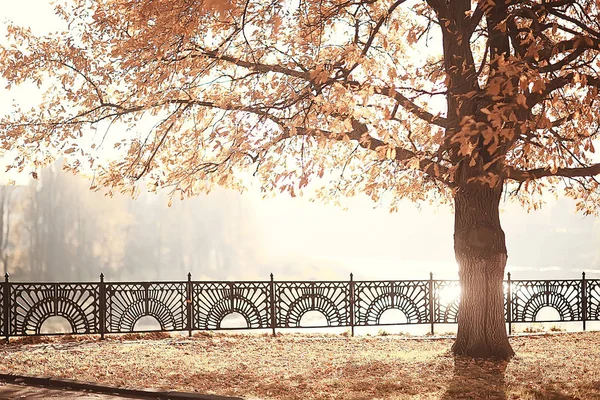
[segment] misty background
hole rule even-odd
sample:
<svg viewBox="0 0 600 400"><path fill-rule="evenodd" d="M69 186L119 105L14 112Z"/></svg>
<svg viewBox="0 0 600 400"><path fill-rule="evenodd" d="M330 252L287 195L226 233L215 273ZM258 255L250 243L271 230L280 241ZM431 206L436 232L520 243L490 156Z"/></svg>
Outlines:
<svg viewBox="0 0 600 400"><path fill-rule="evenodd" d="M305 198L278 197L264 200L257 189L242 194L219 188L209 194L183 200L174 197L170 208L167 194L140 193L138 198L117 194L112 197L89 190L91 183L88 179L63 171L60 160L39 172L38 177L11 187L0 175L0 257L2 272L9 272L12 281L96 281L102 271L108 281L139 280L185 280L189 271L195 280L267 280L272 272L277 280L347 280L351 271L357 280L380 279L427 279L430 271L436 278L455 279L458 271L453 252L453 215L450 207L403 203L396 214L377 207L365 197L349 199L344 203L348 209L311 202ZM600 277L600 220L574 213L574 201L549 199L543 210L528 213L516 204L503 204L502 223L506 234L509 257L507 269L514 279L579 278L584 269L590 278Z"/></svg>

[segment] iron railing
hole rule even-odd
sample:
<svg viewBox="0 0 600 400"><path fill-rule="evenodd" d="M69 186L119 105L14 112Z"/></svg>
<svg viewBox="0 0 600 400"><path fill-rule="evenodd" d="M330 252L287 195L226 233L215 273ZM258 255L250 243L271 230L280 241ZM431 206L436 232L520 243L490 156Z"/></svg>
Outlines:
<svg viewBox="0 0 600 400"><path fill-rule="evenodd" d="M348 327L353 335L356 327L393 325L429 324L433 335L435 324L451 324L457 322L460 288L457 280L435 280L432 273L429 280L355 281L351 273L349 281L275 281L272 274L269 281L193 281L190 273L186 281L152 282L106 282L102 273L99 282L50 283L10 283L8 273L0 287L0 335L4 337L53 334L42 332L42 325L49 317L63 317L69 324L73 334L100 334L142 332L135 325L142 317L151 316L158 322L161 331L189 331L237 329L269 329L274 335L277 329L302 328ZM514 323L559 322L581 322L584 331L587 321L600 321L600 280L583 278L576 280L511 280L510 272L504 282L506 320L510 334ZM324 316L326 324L304 326L301 319L308 311L318 311ZM236 328L221 326L224 318L236 312L245 319L245 325ZM538 313L543 307L555 308L560 319L538 320ZM406 319L401 321L382 321L383 314L390 309L400 310Z"/></svg>

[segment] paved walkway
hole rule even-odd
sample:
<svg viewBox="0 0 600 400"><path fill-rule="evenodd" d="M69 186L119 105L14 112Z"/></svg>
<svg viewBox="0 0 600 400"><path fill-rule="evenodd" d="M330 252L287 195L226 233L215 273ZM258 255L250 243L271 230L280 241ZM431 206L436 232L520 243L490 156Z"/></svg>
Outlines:
<svg viewBox="0 0 600 400"><path fill-rule="evenodd" d="M0 400L32 399L33 400L53 399L78 400L116 400L133 399L133 397L125 397L101 394L78 391L74 391L57 389L53 389L45 387L30 386L14 384L9 384L4 382L0 382Z"/></svg>
<svg viewBox="0 0 600 400"><path fill-rule="evenodd" d="M0 373L0 400L11 399L45 399L50 398L95 400L142 399L167 399L190 400L243 400L242 398L196 393L189 393L173 391L164 391L148 389L138 389L106 386L92 383L80 382L72 380L47 377L23 376Z"/></svg>

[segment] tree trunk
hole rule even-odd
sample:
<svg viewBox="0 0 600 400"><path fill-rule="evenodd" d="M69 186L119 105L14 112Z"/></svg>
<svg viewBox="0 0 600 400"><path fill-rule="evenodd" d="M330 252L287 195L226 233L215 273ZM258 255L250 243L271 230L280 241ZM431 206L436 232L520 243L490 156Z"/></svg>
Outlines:
<svg viewBox="0 0 600 400"><path fill-rule="evenodd" d="M455 204L455 254L459 267L459 275L461 287L461 297L458 318L458 329L457 338L452 348L453 354L481 358L495 358L506 359L512 357L514 353L509 343L505 323L503 285L503 279L507 256L504 233L500 225L499 212L499 203L502 191L502 183L492 188L485 183L463 180L454 196Z"/></svg>

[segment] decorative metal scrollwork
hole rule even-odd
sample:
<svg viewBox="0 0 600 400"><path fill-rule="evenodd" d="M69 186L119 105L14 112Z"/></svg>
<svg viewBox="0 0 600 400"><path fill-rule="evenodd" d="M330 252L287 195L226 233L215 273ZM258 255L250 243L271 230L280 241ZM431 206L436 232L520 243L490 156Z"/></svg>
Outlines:
<svg viewBox="0 0 600 400"><path fill-rule="evenodd" d="M509 315L508 296L508 292L509 282L505 281L503 283L503 290L504 310L504 316L506 321L509 321Z"/></svg>
<svg viewBox="0 0 600 400"><path fill-rule="evenodd" d="M145 316L151 316L157 320L162 331L168 331L185 330L187 321L186 292L186 284L182 282L171 282L151 283L110 283L106 284L107 331L112 333L133 332L138 321Z"/></svg>
<svg viewBox="0 0 600 400"><path fill-rule="evenodd" d="M268 328L270 319L269 296L269 284L265 282L217 282L205 283L193 282L194 314L194 328L204 330L221 329L221 323L227 315L235 313L242 315L246 322L246 329L255 329Z"/></svg>
<svg viewBox="0 0 600 400"><path fill-rule="evenodd" d="M593 320L597 321L600 320L600 280L587 280L587 311L586 315L588 320Z"/></svg>
<svg viewBox="0 0 600 400"><path fill-rule="evenodd" d="M61 317L68 321L73 333L121 333L132 332L141 318L147 316L155 317L162 331L237 329L272 329L274 334L276 328L365 326L401 324L431 324L432 333L436 323L457 323L460 295L459 280L381 281L354 281L351 275L350 281L274 282L272 275L270 281L248 282L193 282L189 274L186 282L132 282L106 283L102 277L97 283L13 283L6 280L0 287L0 335L5 336L40 335L45 321L51 317ZM600 321L600 280L586 279L584 273L581 280L513 280L509 279L503 283L506 318L510 332L512 323L535 322L581 321L585 330L585 321ZM310 311L320 312L327 321L319 326L306 325L303 316ZM389 309L401 310L407 320L400 321L382 321L382 315ZM237 327L223 326L225 317L238 313L244 318L246 324ZM545 307L555 308L559 315L556 321L540 320L539 311Z"/></svg>
<svg viewBox="0 0 600 400"><path fill-rule="evenodd" d="M327 321L327 326L349 326L349 282L277 282L275 285L275 302L278 313L278 326L283 327L301 327L300 323L303 316L310 311L317 311L323 314Z"/></svg>
<svg viewBox="0 0 600 400"><path fill-rule="evenodd" d="M574 321L581 320L581 280L540 281L530 280L528 281L512 281L512 303L513 322L535 322L538 312L545 307L552 307L558 312L561 321Z"/></svg>
<svg viewBox="0 0 600 400"><path fill-rule="evenodd" d="M458 281L442 280L437 280L433 282L434 292L433 300L434 302L434 322L439 323L457 323L458 319L458 315L460 298L460 286Z"/></svg>
<svg viewBox="0 0 600 400"><path fill-rule="evenodd" d="M5 292L4 293L5 288L4 284L0 284L0 335L5 336L7 335L7 330L5 324L5 302L4 298Z"/></svg>
<svg viewBox="0 0 600 400"><path fill-rule="evenodd" d="M98 333L99 297L97 284L11 284L11 333L21 335L39 335L44 321L50 317L57 316L65 318L70 324L72 333Z"/></svg>
<svg viewBox="0 0 600 400"><path fill-rule="evenodd" d="M384 312L390 309L398 309L405 315L407 324L424 323L428 322L428 281L376 281L371 282L355 282L355 303L356 325L380 325L382 316Z"/></svg>

